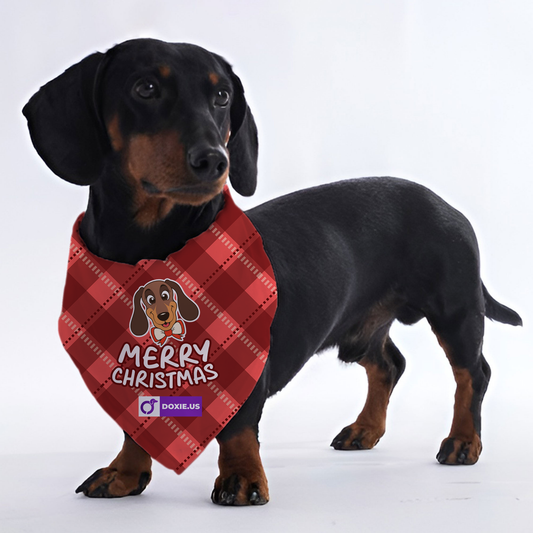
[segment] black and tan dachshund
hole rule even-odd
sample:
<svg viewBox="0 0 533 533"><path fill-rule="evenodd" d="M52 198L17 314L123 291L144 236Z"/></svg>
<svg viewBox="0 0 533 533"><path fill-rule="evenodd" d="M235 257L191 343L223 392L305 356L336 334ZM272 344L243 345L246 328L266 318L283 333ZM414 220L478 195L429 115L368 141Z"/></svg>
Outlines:
<svg viewBox="0 0 533 533"><path fill-rule="evenodd" d="M285 387L313 354L337 346L341 361L360 363L367 371L369 387L366 404L356 421L343 429L331 444L337 450L372 449L384 433L388 400L405 367L404 358L388 335L394 319L409 325L426 318L451 364L457 385L451 434L443 441L436 459L443 464L475 464L480 454L481 405L491 372L482 352L485 317L517 326L522 323L517 313L493 300L480 279L478 249L474 232L465 217L429 190L417 184L393 178L370 178L344 181L296 192L247 211L262 237L276 276L279 294L278 310L271 328L271 350L265 370L249 399L217 438L220 445L219 473L211 498L216 503L226 505L265 504L270 496L259 453L258 426L265 400ZM197 46L141 39L119 44L106 53L93 53L41 88L24 108L34 146L51 170L70 183L90 186L89 204L80 231L90 251L104 258L132 264L143 258L162 259L208 228L223 204L222 191L228 177L235 191L247 197L255 192L257 169L257 130L240 81L224 59ZM110 465L97 471L77 489L91 497L117 497L141 493L151 478L151 457L127 435L122 450Z"/></svg>

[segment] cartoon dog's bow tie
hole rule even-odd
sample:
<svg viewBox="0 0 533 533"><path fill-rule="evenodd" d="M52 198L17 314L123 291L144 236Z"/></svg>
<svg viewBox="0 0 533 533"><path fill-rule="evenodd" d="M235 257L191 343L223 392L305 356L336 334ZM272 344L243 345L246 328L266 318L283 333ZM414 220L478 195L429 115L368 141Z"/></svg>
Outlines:
<svg viewBox="0 0 533 533"><path fill-rule="evenodd" d="M166 340L170 337L174 337L178 340L182 341L184 337L185 331L185 326L182 320L177 320L173 326L171 330L166 331L155 327L151 329L151 334L153 341L161 345L165 344Z"/></svg>

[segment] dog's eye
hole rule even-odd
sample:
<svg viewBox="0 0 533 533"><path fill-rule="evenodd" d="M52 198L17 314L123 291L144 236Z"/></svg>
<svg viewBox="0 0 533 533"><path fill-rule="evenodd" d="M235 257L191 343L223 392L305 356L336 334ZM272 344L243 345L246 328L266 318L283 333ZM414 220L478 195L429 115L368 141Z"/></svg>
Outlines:
<svg viewBox="0 0 533 533"><path fill-rule="evenodd" d="M136 82L134 86L134 90L137 95L143 99L149 99L158 98L160 95L160 91L159 86L156 80L148 78L144 78Z"/></svg>
<svg viewBox="0 0 533 533"><path fill-rule="evenodd" d="M156 301L154 296L153 295L149 295L146 300L147 302L150 306L154 304L155 302Z"/></svg>
<svg viewBox="0 0 533 533"><path fill-rule="evenodd" d="M220 107L224 107L228 105L230 98L228 91L224 90L220 90L216 93L214 102L216 106Z"/></svg>
<svg viewBox="0 0 533 533"><path fill-rule="evenodd" d="M167 291L163 291L161 294L162 299L164 300L168 300L170 297L169 293Z"/></svg>

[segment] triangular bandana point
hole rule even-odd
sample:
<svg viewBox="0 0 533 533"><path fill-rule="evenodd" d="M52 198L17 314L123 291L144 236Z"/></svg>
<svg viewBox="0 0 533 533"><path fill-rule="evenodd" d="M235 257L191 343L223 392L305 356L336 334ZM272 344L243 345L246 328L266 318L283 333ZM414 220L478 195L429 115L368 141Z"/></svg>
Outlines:
<svg viewBox="0 0 533 533"><path fill-rule="evenodd" d="M273 271L258 232L248 218L234 203L226 187L224 207L208 229L165 260L143 260L135 265L113 262L95 256L86 247L79 235L80 216L73 229L59 331L64 346L79 370L85 383L98 402L117 424L156 460L179 473L183 472L238 411L250 394L261 375L270 350L270 327L277 307L277 289Z"/></svg>

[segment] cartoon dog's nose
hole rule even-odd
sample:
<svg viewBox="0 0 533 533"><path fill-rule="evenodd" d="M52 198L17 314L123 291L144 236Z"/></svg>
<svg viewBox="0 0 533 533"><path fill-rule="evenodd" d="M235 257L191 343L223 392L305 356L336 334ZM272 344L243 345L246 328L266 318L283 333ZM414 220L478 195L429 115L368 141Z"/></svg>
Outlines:
<svg viewBox="0 0 533 533"><path fill-rule="evenodd" d="M157 315L159 320L163 322L167 320L169 317L169 313L167 312L162 312Z"/></svg>

